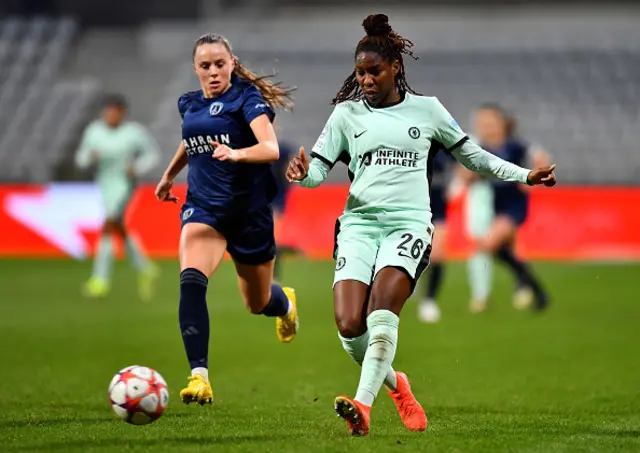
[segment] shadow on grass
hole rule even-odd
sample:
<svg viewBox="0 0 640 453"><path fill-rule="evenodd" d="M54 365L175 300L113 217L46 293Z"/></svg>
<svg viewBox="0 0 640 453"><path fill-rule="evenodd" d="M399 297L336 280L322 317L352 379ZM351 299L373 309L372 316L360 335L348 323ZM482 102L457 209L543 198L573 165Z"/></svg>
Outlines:
<svg viewBox="0 0 640 453"><path fill-rule="evenodd" d="M62 427L74 424L82 424L115 423L123 423L114 415L95 415L97 416L74 418L68 417L45 418L41 419L33 418L21 420L14 420L0 421L0 429L10 429L30 427L35 428L51 428ZM171 418L171 419L187 417L190 414L182 413L167 414L162 418Z"/></svg>
<svg viewBox="0 0 640 453"><path fill-rule="evenodd" d="M287 439L292 439L296 436L284 436L280 434L262 435L230 435L187 437L172 437L153 439L124 439L120 437L114 438L105 438L97 440L73 440L69 441L45 443L35 446L22 446L13 448L9 447L6 451L82 451L89 449L103 448L106 450L122 451L128 448L136 448L172 445L178 446L195 445L203 446L208 444L213 445L233 444L234 445L274 441L281 441Z"/></svg>

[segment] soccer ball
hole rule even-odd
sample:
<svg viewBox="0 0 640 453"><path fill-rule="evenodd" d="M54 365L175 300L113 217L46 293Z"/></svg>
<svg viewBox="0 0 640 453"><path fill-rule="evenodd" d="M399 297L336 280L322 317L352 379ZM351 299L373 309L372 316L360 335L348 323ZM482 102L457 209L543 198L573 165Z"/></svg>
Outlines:
<svg viewBox="0 0 640 453"><path fill-rule="evenodd" d="M108 390L111 405L116 415L127 422L136 425L144 425L156 420L165 412L169 396L166 382L161 375L151 368L134 365L120 370L112 379Z"/></svg>

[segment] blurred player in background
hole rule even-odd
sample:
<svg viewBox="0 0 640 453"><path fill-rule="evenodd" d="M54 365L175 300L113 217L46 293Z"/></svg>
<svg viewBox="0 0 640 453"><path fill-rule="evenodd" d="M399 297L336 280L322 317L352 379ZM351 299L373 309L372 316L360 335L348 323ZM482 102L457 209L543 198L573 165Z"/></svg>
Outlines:
<svg viewBox="0 0 640 453"><path fill-rule="evenodd" d="M430 179L430 195L432 219L435 229L426 287L426 296L418 306L418 316L421 321L428 323L436 323L440 320L441 314L440 309L436 301L442 282L444 270L445 249L447 233L446 226L446 213L448 194L448 187L452 179L455 160L444 148L435 154Z"/></svg>
<svg viewBox="0 0 640 453"><path fill-rule="evenodd" d="M464 206L466 233L476 244L484 239L488 234L495 216L493 203L494 197L493 187L490 180L467 170L459 165L456 170L459 178L467 188L466 201ZM493 266L492 255L481 251L476 248L472 252L467 261L467 274L471 291L471 300L470 308L473 313L486 306L486 302L491 292L493 273Z"/></svg>
<svg viewBox="0 0 640 453"><path fill-rule="evenodd" d="M351 435L368 435L371 407L382 385L386 386L406 427L413 431L425 430L427 422L425 412L413 395L406 374L393 371L392 365L398 341L399 314L413 291L417 280L428 265L433 231L428 178L433 154L443 147L467 168L507 181L534 184L556 184L552 168L529 170L507 162L475 145L465 134L437 98L417 95L406 82L403 55L411 55L412 42L392 30L385 14L367 16L363 23L366 33L355 49L355 69L346 80L333 101L336 106L313 149L311 163L302 150L290 164L288 178L310 188L320 186L337 161L347 162L352 181L344 212L336 223L336 269L334 283L334 306L336 322L344 349L362 368L356 397L338 396L333 404L339 416L345 420Z"/></svg>
<svg viewBox="0 0 640 453"><path fill-rule="evenodd" d="M188 163L188 189L181 216L182 224L179 253L181 266L179 320L185 349L192 371L188 387L179 392L183 402L211 403L213 394L208 375L209 317L206 298L208 281L228 251L234 261L241 293L249 312L276 318L276 332L280 342L291 342L296 335L298 322L294 290L272 283L275 253L274 222L271 203L278 189L269 163L279 160L279 148L272 122L275 116L273 107L292 107L290 93L272 82L249 71L234 55L227 39L216 34L207 34L196 40L192 54L193 65L202 89L184 94L177 101L182 120L182 142L156 189L156 197L161 201L178 202L171 192L174 179Z"/></svg>
<svg viewBox="0 0 640 453"><path fill-rule="evenodd" d="M96 181L102 195L106 216L102 231L91 277L84 286L83 293L89 297L103 297L109 292L111 271L114 256L113 235L121 236L126 246L127 253L139 275L139 296L144 300L149 300L152 296L153 283L159 271L144 255L135 237L127 232L124 223L124 216L134 191L136 178L154 168L159 159L159 151L156 143L144 127L133 122L126 121L127 103L123 96L111 95L105 99L101 119L92 122L85 130L76 157L76 165L83 169L95 166L97 171Z"/></svg>
<svg viewBox="0 0 640 453"><path fill-rule="evenodd" d="M477 249L469 259L469 278L472 295L471 307L472 312L480 312L486 309L491 287L493 255L506 264L515 275L517 283L513 301L516 308L523 309L535 302L534 309L541 310L546 307L548 300L547 295L527 264L515 256L514 249L517 231L527 218L529 201L529 188L516 186L493 180L483 180L472 174L467 174L466 178L470 185L467 214L470 228L473 237L477 238ZM527 165L529 160L534 167L543 167L549 165L549 156L545 151L537 147L531 147L517 136L515 119L497 104L483 104L474 113L474 128L480 143L484 148L510 162L520 165Z"/></svg>

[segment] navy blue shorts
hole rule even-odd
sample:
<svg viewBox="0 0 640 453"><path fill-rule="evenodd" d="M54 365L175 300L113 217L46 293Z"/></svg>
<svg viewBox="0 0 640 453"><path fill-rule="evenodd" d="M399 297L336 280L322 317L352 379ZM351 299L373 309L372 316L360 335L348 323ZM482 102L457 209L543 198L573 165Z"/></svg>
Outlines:
<svg viewBox="0 0 640 453"><path fill-rule="evenodd" d="M528 206L529 202L528 198L525 194L514 196L502 196L497 193L494 199L494 207L496 216L501 215L508 217L518 226L522 225L526 220L528 212Z"/></svg>
<svg viewBox="0 0 640 453"><path fill-rule="evenodd" d="M181 213L182 227L189 223L202 223L210 226L223 235L227 241L227 250L233 259L241 264L254 265L262 264L274 260L276 253L276 246L274 232L273 212L269 205L247 213L228 213L224 209L214 210L204 209L192 203L188 202L183 205Z"/></svg>
<svg viewBox="0 0 640 453"><path fill-rule="evenodd" d="M442 222L446 220L446 209L445 190L441 188L435 188L431 187L430 194L432 217L432 222Z"/></svg>

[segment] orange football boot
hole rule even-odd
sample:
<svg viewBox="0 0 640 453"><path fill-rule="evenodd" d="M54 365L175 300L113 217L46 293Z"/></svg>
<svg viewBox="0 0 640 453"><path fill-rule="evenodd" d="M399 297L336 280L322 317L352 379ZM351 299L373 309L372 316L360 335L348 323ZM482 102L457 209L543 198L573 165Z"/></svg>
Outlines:
<svg viewBox="0 0 640 453"><path fill-rule="evenodd" d="M370 413L371 407L345 396L338 396L334 402L334 407L339 417L345 420L352 436L367 436L369 432L370 418Z"/></svg>
<svg viewBox="0 0 640 453"><path fill-rule="evenodd" d="M428 422L425 411L412 393L409 381L406 374L396 371L397 387L395 391L387 390L396 405L398 412L405 426L411 431L425 431Z"/></svg>

